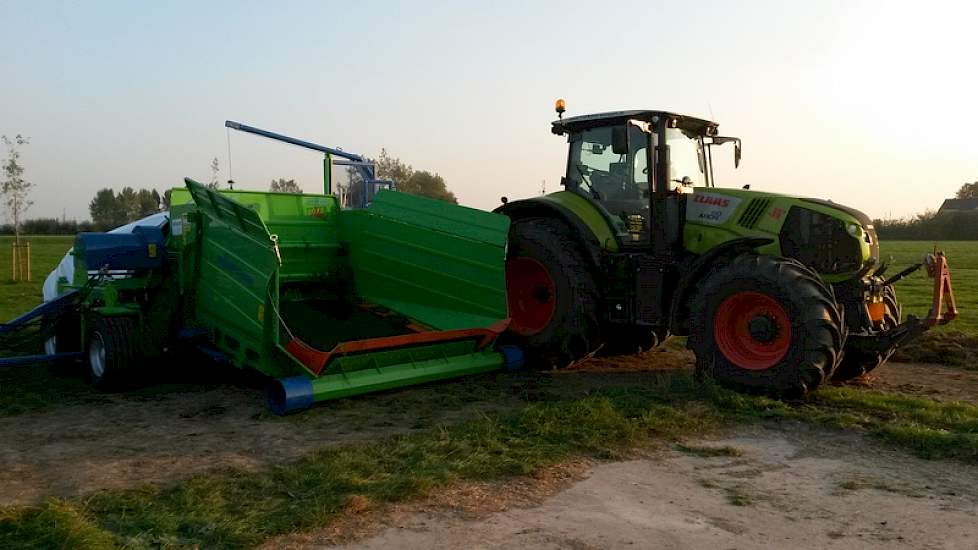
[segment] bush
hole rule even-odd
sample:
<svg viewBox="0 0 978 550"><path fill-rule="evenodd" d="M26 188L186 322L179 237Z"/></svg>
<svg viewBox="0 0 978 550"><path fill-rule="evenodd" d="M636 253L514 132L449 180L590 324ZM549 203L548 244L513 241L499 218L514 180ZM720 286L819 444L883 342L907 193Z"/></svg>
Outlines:
<svg viewBox="0 0 978 550"><path fill-rule="evenodd" d="M21 223L21 235L73 235L79 232L96 230L89 221L63 220L55 218L37 218L25 220ZM13 224L0 224L0 235L14 235L14 230Z"/></svg>
<svg viewBox="0 0 978 550"><path fill-rule="evenodd" d="M911 218L896 220L874 220L874 224L880 240L932 240L937 241L960 240L978 240L978 212L962 211L952 211L939 214L929 211Z"/></svg>

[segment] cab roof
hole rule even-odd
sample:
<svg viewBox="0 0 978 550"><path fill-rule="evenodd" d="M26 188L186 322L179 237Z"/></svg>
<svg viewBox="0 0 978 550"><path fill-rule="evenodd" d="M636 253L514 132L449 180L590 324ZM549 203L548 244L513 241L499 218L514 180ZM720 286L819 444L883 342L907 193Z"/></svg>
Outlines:
<svg viewBox="0 0 978 550"><path fill-rule="evenodd" d="M677 119L677 126L686 129L700 132L709 127L718 127L717 123L702 119L665 111L653 110L624 110L575 116L557 120L552 122L552 131L556 134L563 134L567 132L578 131L594 127L612 125L630 120L639 120L651 122L654 117L665 117Z"/></svg>

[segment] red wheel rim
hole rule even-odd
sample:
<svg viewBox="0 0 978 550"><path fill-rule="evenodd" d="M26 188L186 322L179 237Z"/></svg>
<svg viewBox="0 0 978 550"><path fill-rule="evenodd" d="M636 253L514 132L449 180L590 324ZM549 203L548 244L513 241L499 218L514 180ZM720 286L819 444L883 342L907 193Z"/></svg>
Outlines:
<svg viewBox="0 0 978 550"><path fill-rule="evenodd" d="M729 296L722 301L714 317L714 337L716 345L725 357L739 367L749 370L763 370L771 368L784 358L791 345L791 325L787 313L778 301L760 292L742 291Z"/></svg>
<svg viewBox="0 0 978 550"><path fill-rule="evenodd" d="M537 260L526 257L519 257L507 261L506 276L509 311L511 319L510 330L520 335L528 336L538 333L550 323L555 310L555 286L547 268Z"/></svg>

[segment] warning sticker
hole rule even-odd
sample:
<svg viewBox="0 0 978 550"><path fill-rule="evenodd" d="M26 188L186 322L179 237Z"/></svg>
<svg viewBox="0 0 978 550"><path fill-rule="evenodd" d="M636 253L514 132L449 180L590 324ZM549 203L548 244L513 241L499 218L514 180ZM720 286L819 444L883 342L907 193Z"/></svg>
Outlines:
<svg viewBox="0 0 978 550"><path fill-rule="evenodd" d="M691 195L687 202L686 213L686 220L690 222L712 225L723 225L738 207L741 199L736 197L709 193L696 193Z"/></svg>
<svg viewBox="0 0 978 550"><path fill-rule="evenodd" d="M312 197L304 196L302 200L305 215L313 217L323 217L328 210L331 203L329 198L325 197Z"/></svg>

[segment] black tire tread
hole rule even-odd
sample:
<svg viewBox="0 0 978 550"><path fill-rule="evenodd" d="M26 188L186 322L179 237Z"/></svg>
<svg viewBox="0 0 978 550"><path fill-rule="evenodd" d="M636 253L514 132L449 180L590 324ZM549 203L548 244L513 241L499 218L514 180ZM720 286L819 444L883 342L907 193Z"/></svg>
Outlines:
<svg viewBox="0 0 978 550"><path fill-rule="evenodd" d="M101 336L105 347L106 355L105 371L101 377L97 377L90 371L93 381L98 388L107 390L117 388L140 357L140 343L137 337L136 323L134 319L127 317L107 317L96 315L90 319L91 327L89 342L97 332Z"/></svg>
<svg viewBox="0 0 978 550"><path fill-rule="evenodd" d="M734 257L727 263L715 266L698 284L691 305L692 316L688 347L695 352L697 373L734 389L759 391L779 396L796 397L812 391L831 377L842 356L846 334L842 310L838 307L832 289L821 281L816 273L796 260L774 256L746 254ZM764 371L752 371L739 368L723 358L713 341L713 314L724 292L734 289L763 291L787 307L793 326L792 347L780 364Z"/></svg>
<svg viewBox="0 0 978 550"><path fill-rule="evenodd" d="M540 217L531 217L514 221L510 231L509 252L508 257L513 258L523 255L533 257L542 263L550 270L559 294L562 287L568 295L555 298L560 300L551 323L537 334L527 337L508 333L505 339L522 347L531 364L553 368L565 367L588 355L600 346L600 331L598 317L599 292L595 278L586 259L577 247L577 240L564 223L556 219ZM561 304L568 306L561 312Z"/></svg>

